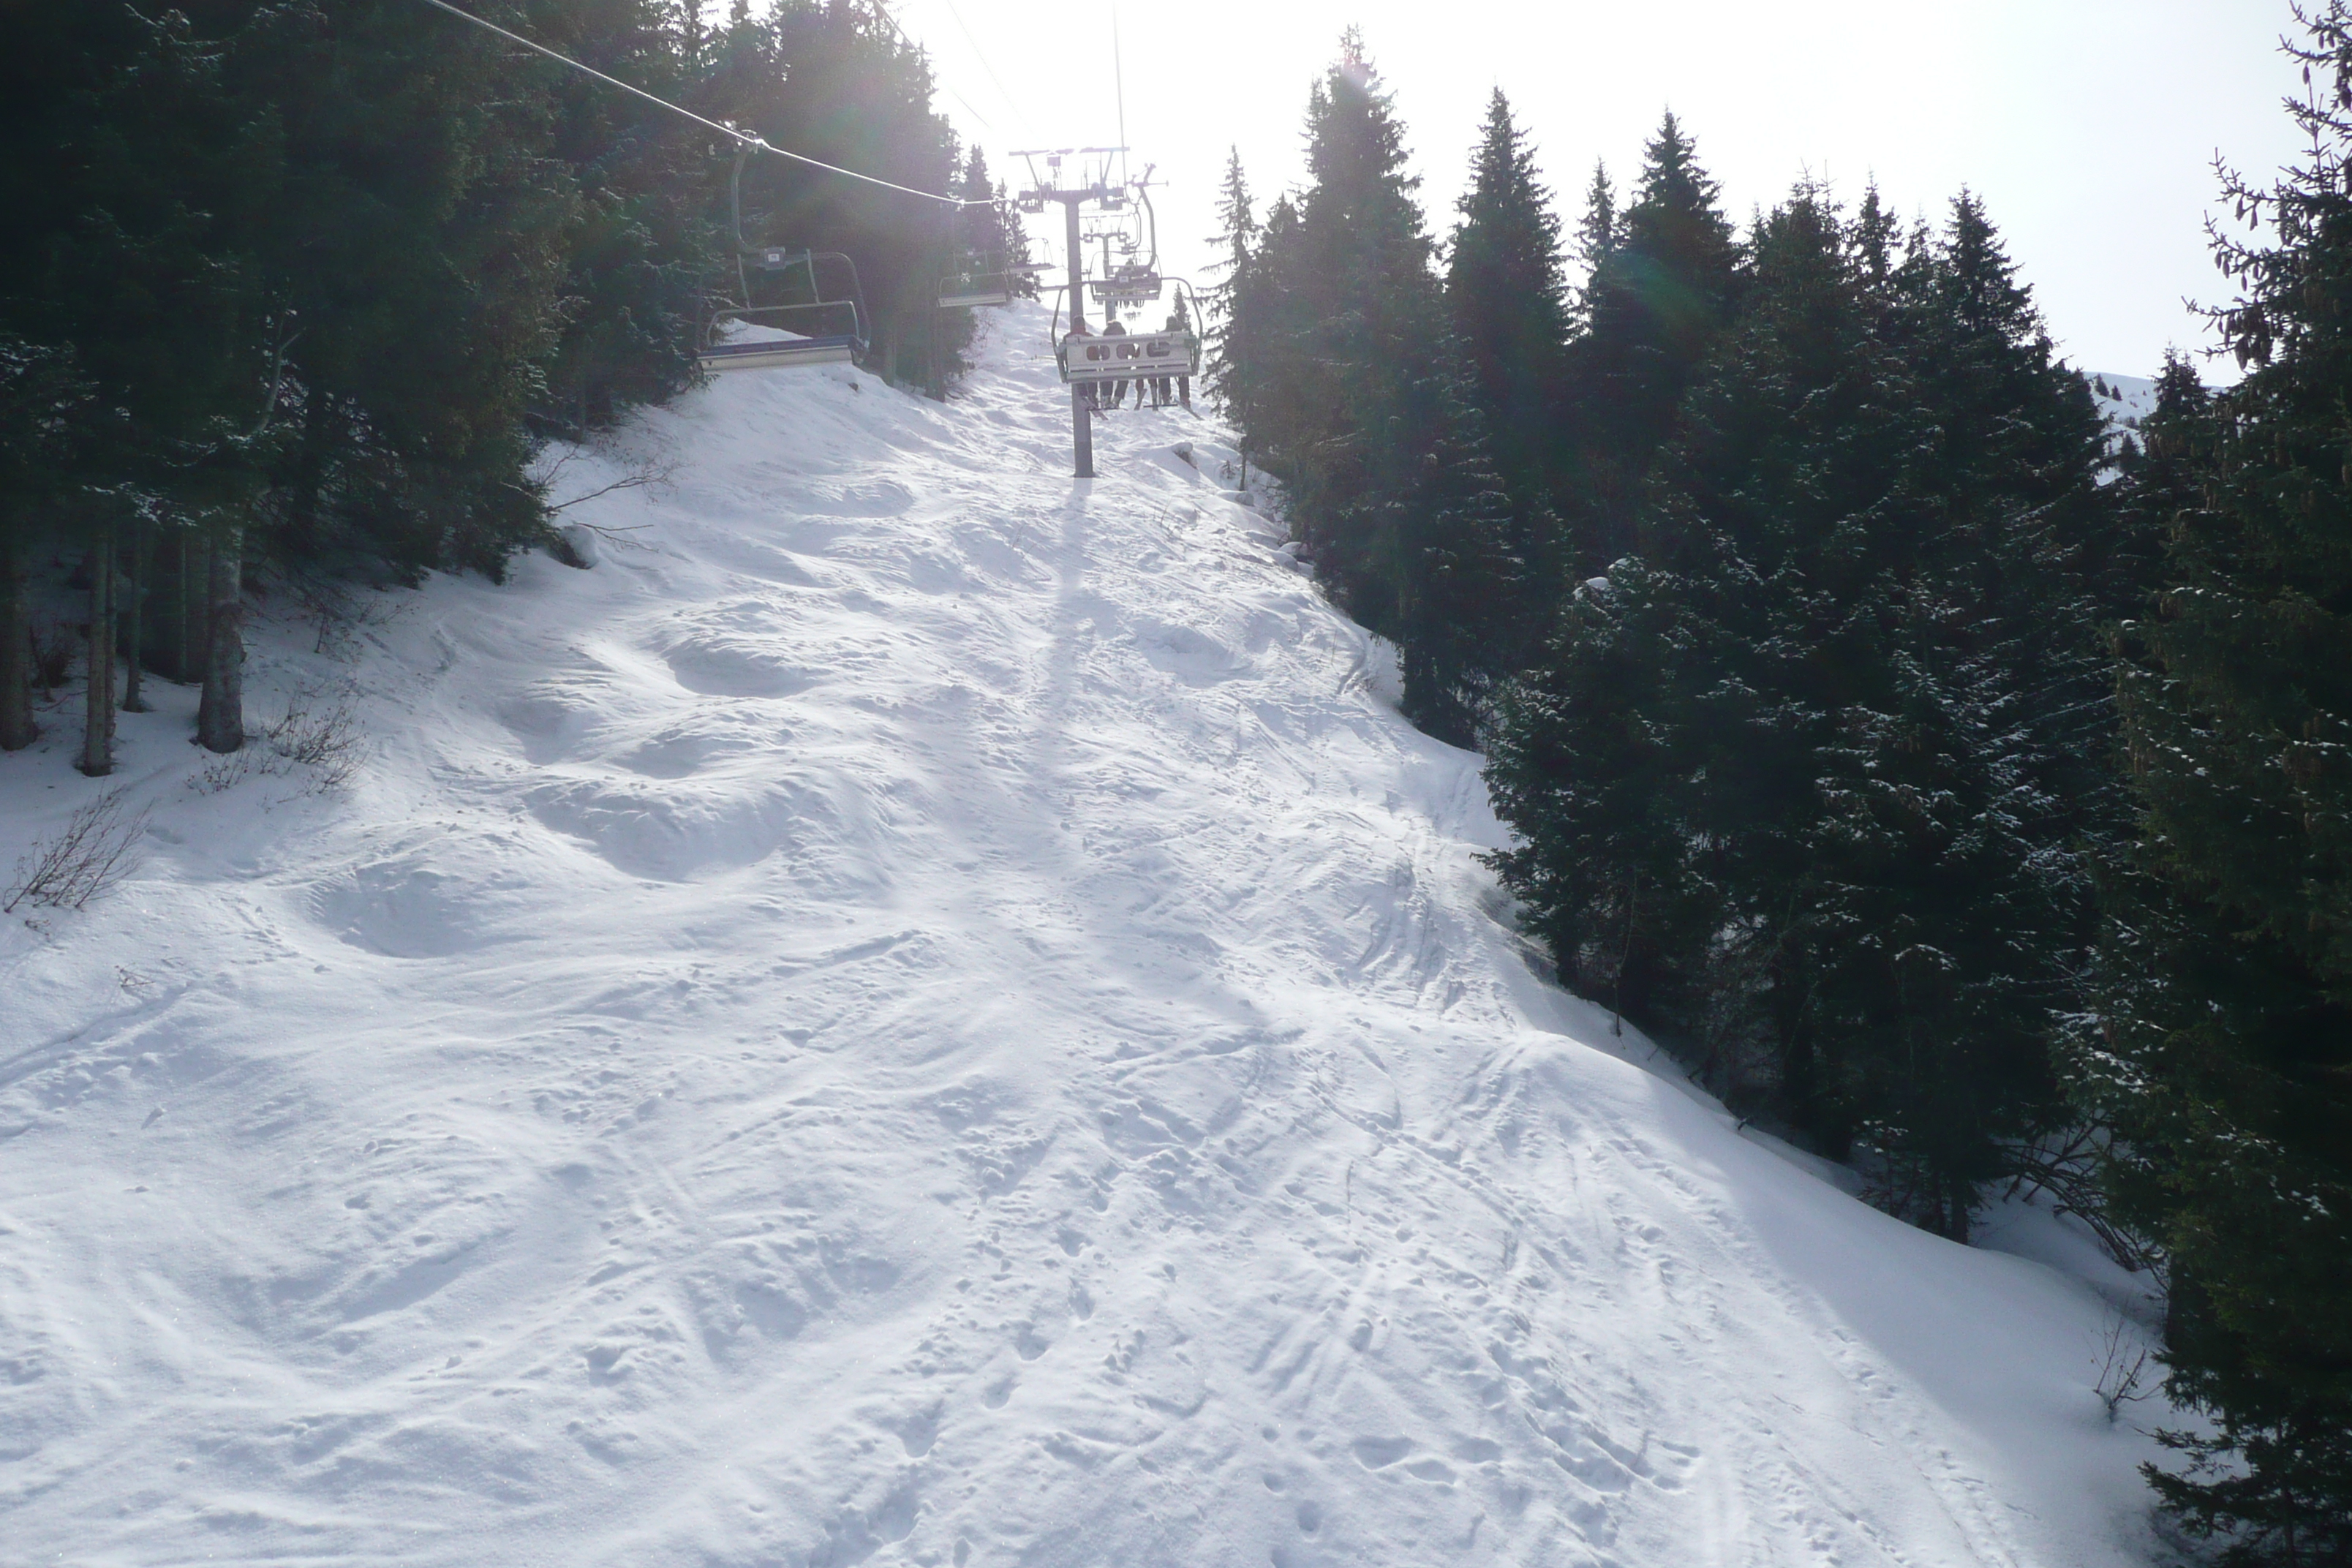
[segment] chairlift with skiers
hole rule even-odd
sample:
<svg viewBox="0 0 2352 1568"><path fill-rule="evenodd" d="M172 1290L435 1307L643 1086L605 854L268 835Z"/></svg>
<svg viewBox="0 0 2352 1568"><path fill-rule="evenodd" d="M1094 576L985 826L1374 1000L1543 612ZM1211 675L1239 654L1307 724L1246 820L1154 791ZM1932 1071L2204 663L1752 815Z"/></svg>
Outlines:
<svg viewBox="0 0 2352 1568"><path fill-rule="evenodd" d="M1178 320L1187 324L1151 331L1118 330L1095 333L1079 327L1065 333L1061 329L1061 300L1059 291L1049 330L1062 382L1067 384L1123 382L1173 377L1197 377L1201 373L1202 342L1192 324L1201 318L1190 285L1181 279L1154 279L1155 283L1173 282L1179 290ZM1112 324L1116 324L1118 305L1110 305Z"/></svg>

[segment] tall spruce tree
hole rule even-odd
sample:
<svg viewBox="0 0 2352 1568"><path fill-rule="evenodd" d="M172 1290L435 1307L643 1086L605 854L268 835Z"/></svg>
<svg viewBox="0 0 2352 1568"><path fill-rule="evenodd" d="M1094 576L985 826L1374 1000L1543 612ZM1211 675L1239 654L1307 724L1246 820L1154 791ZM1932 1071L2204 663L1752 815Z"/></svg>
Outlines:
<svg viewBox="0 0 2352 1568"><path fill-rule="evenodd" d="M32 696L31 557L53 535L55 509L72 489L76 435L89 421L94 388L79 372L71 349L0 334L0 751L21 751L37 738Z"/></svg>
<svg viewBox="0 0 2352 1568"><path fill-rule="evenodd" d="M1621 239L1615 191L1604 162L1596 161L1591 180L1587 188L1585 206L1577 226L1576 258L1586 273L1588 288L1580 293L1580 318L1589 316L1589 286L1601 266L1615 250Z"/></svg>
<svg viewBox="0 0 2352 1568"><path fill-rule="evenodd" d="M1442 340L1430 373L1436 396L1433 427L1402 542L1402 579L1398 631L1407 716L1427 732L1465 747L1479 743L1498 683L1515 670L1528 643L1528 575L1524 550L1527 514L1492 458L1483 415L1472 401L1475 376L1456 339Z"/></svg>
<svg viewBox="0 0 2352 1568"><path fill-rule="evenodd" d="M1257 300L1257 286L1252 272L1259 231L1248 183L1236 146L1231 148L1217 202L1218 232L1209 239L1215 259L1211 265L1216 279L1206 297L1204 378L1213 406L1234 422L1245 437L1257 424L1250 347L1261 331L1252 310Z"/></svg>
<svg viewBox="0 0 2352 1568"><path fill-rule="evenodd" d="M1353 29L1343 37L1340 59L1310 91L1307 117L1309 184L1295 201L1277 201L1234 293L1247 329L1227 343L1248 367L1244 433L1254 452L1288 486L1292 516L1323 582L1353 616L1402 647L1408 713L1450 741L1470 742L1486 689L1507 667L1520 627L1519 559L1509 538L1493 536L1510 510L1456 348L1449 344L1444 305L1394 108Z"/></svg>
<svg viewBox="0 0 2352 1568"><path fill-rule="evenodd" d="M146 20L132 10L103 17L68 7L15 38L8 67L23 78L0 132L10 138L8 190L21 240L0 262L0 319L32 340L69 346L95 394L73 437L72 482L52 516L63 533L80 536L93 584L83 767L96 773L110 766L114 648L107 623L115 571L114 540L142 517L165 521L197 554L209 604L235 568L267 482L284 377L277 350L292 330L285 297L259 256L262 218L280 198L281 161L272 125L238 94L233 42L249 7L221 5ZM194 669L205 686L198 738L217 751L243 743L238 695L242 650L234 616L205 617Z"/></svg>
<svg viewBox="0 0 2352 1568"><path fill-rule="evenodd" d="M1499 864L1546 932L1570 979L1670 1036L1735 1102L1780 1117L1827 1153L1868 1155L1887 1205L1945 1234L1965 1237L1979 1185L2002 1171L2009 1148L2057 1115L2047 1040L2089 932L2084 878L2069 846L2087 823L2051 749L2073 675L2099 646L2060 542L2095 533L2097 437L2077 380L2058 368L1979 210L1959 203L1948 240L1921 252L1908 286L1878 275L1867 221L1847 221L1819 190L1802 186L1752 235L1743 310L1690 389L1622 558L1576 595L1550 664L1507 698L1488 771L1498 809L1522 840Z"/></svg>
<svg viewBox="0 0 2352 1568"><path fill-rule="evenodd" d="M1445 298L1451 328L1468 363L1468 391L1490 437L1492 458L1509 504L1511 546L1543 602L1529 613L1544 619L1570 567L1549 500L1563 480L1557 434L1563 410L1569 316L1559 225L1524 132L1516 126L1507 97L1497 88L1493 94L1447 257Z"/></svg>
<svg viewBox="0 0 2352 1568"><path fill-rule="evenodd" d="M2120 1209L2160 1240L2168 1270L2168 1392L2209 1423L2165 1436L2189 1465L2150 1471L2162 1500L2189 1531L2226 1542L2223 1561L2242 1565L2352 1563L2352 423L2345 398L2352 378L2352 9L2330 0L2290 49L2314 89L2294 110L2312 151L2266 189L2231 174L2224 191L2254 236L2216 240L2220 261L2241 292L2220 323L2247 374L2206 411L2170 372L2171 405L2149 422L2149 462L2188 468L2145 488L2168 505L2164 586L2152 614L2126 627L2122 698L2132 780L2146 817L2137 864L2115 880L2104 1005L2079 1056L2084 1089L2117 1130L2113 1177Z"/></svg>
<svg viewBox="0 0 2352 1568"><path fill-rule="evenodd" d="M408 572L444 565L492 572L543 527L534 491L518 479L530 454L525 422L558 351L568 310L566 235L583 214L562 165L548 158L560 96L572 92L572 76L546 61L518 68L495 38L443 17L425 25L391 0L357 0L332 8L302 0L262 11L230 42L230 80L257 123L267 127L283 195L258 212L254 249L287 316L291 418L277 538L254 543L327 561L358 551L388 558ZM583 48L586 32L560 45Z"/></svg>
<svg viewBox="0 0 2352 1568"><path fill-rule="evenodd" d="M1671 437L1681 398L1706 359L1734 310L1739 252L1716 184L1700 164L1694 143L1670 111L1645 149L1643 168L1631 202L1609 222L1601 209L1606 176L1598 171L1584 237L1593 270L1584 291L1584 330L1574 342L1570 361L1571 437L1578 454L1583 505L1577 520L1584 569L1601 571L1630 544L1643 483L1655 453Z"/></svg>
<svg viewBox="0 0 2352 1568"><path fill-rule="evenodd" d="M2200 503L2200 457L2205 454L2212 398L2191 363L2177 352L2168 352L2155 384L2152 409L2137 432L2121 435L2114 457L2117 525L2105 551L2085 556L2084 575L2103 622L2143 621L2150 613L2165 580L2165 544L2177 519Z"/></svg>

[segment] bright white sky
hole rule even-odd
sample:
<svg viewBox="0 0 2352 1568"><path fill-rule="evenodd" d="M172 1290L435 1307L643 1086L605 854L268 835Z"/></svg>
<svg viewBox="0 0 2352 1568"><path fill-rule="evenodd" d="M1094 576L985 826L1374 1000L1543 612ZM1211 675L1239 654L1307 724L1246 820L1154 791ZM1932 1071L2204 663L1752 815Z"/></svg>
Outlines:
<svg viewBox="0 0 2352 1568"><path fill-rule="evenodd" d="M2168 342L2200 348L2208 340L2180 301L2222 296L2200 229L2216 199L2212 155L2263 173L2294 156L2299 145L2278 102L2298 81L2274 43L2291 21L2284 0L1685 0L1677 5L1397 4L1391 0L1201 0L1156 7L1124 0L1057 11L1031 0L897 0L901 24L933 52L950 114L1006 174L1008 149L1115 142L1112 21L1121 26L1128 143L1171 184L1157 198L1166 268L1196 273L1205 263L1214 191L1228 145L1237 145L1260 201L1301 178L1303 104L1345 25L1360 24L1405 124L1435 230L1447 232L1490 88L1507 90L1571 223L1597 156L1623 188L1662 110L1670 105L1690 129L1736 219L1780 195L1807 169L1853 196L1872 174L1899 211L1935 215L1964 183L1983 194L2067 356L2084 369L2151 375Z"/></svg>

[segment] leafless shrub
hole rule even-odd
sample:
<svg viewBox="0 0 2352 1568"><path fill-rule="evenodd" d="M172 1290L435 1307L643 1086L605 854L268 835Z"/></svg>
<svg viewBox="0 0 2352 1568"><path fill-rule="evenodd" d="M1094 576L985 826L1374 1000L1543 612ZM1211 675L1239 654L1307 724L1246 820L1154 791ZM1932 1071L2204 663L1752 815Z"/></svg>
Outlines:
<svg viewBox="0 0 2352 1568"><path fill-rule="evenodd" d="M2145 1385L2151 1353L2145 1341L2130 1328L2120 1313L2111 1312L2096 1350L2101 1367L2094 1386L2111 1425L2118 1420L2123 1405L2148 1398L2155 1390Z"/></svg>
<svg viewBox="0 0 2352 1568"><path fill-rule="evenodd" d="M548 448L541 456L549 459L533 477L537 493L544 499L567 487L564 473L574 461L593 454L622 467L619 478L558 500L542 500L550 517L611 494L639 489L665 489L672 484L678 465L676 458L661 455L626 451L603 443L593 447L568 444ZM644 548L629 536L645 531L646 525L602 526L574 518L550 531L548 547L551 555L562 563L583 569L594 565L599 545Z"/></svg>
<svg viewBox="0 0 2352 1568"><path fill-rule="evenodd" d="M0 895L0 913L13 913L23 903L46 908L80 910L118 884L134 866L131 851L147 826L151 810L143 807L134 812L127 808L122 790L118 788L98 796L77 810L55 837L38 842L18 865L13 880Z"/></svg>
<svg viewBox="0 0 2352 1568"><path fill-rule="evenodd" d="M197 795L209 795L223 793L257 773L254 747L249 743L234 752L211 757L188 782L189 788Z"/></svg>
<svg viewBox="0 0 2352 1568"><path fill-rule="evenodd" d="M190 782L190 787L202 795L222 793L252 776L300 777L303 784L297 795L331 793L347 785L357 773L363 757L363 746L348 689L329 694L306 685L293 690L285 714L237 752L212 760Z"/></svg>
<svg viewBox="0 0 2352 1568"><path fill-rule="evenodd" d="M2047 1194L2054 1213L2078 1217L2091 1231L2110 1258L2127 1271L2137 1273L2156 1267L2161 1258L2154 1247L2119 1225L2109 1215L2098 1178L2107 1152L2106 1133L2094 1126L2085 1125L2066 1129L2014 1147L2008 1152L2012 1176L2004 1196L2013 1198Z"/></svg>
<svg viewBox="0 0 2352 1568"><path fill-rule="evenodd" d="M326 793L344 787L355 774L362 758L361 737L356 725L349 690L327 698L307 691L298 691L285 716L268 731L268 744L276 756L290 765L313 770L310 786L312 793Z"/></svg>

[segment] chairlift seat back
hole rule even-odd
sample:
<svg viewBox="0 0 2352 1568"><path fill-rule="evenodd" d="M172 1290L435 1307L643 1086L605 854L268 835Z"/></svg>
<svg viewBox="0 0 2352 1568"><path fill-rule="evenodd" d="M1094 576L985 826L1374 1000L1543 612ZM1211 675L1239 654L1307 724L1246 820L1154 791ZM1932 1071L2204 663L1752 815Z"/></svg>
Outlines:
<svg viewBox="0 0 2352 1568"><path fill-rule="evenodd" d="M714 344L706 346L697 356L701 368L709 372L797 368L854 362L856 341L847 335L820 338Z"/></svg>
<svg viewBox="0 0 2352 1568"><path fill-rule="evenodd" d="M941 309L1004 306L1010 304L1012 297L1009 272L992 272L963 275L944 279L939 291L938 305Z"/></svg>
<svg viewBox="0 0 2352 1568"><path fill-rule="evenodd" d="M867 346L859 312L851 301L824 302L719 311L709 320L697 357L700 367L709 372L793 368L853 362L855 353ZM768 329L785 335L728 339L721 335L730 322ZM787 319L829 330L802 333L780 324Z"/></svg>
<svg viewBox="0 0 2352 1568"><path fill-rule="evenodd" d="M1056 352L1065 383L1088 383L1199 374L1200 339L1189 331L1073 336L1066 337Z"/></svg>
<svg viewBox="0 0 2352 1568"><path fill-rule="evenodd" d="M1164 280L1156 276L1088 279L1087 285L1089 295L1099 303L1136 303L1160 300L1164 295Z"/></svg>

